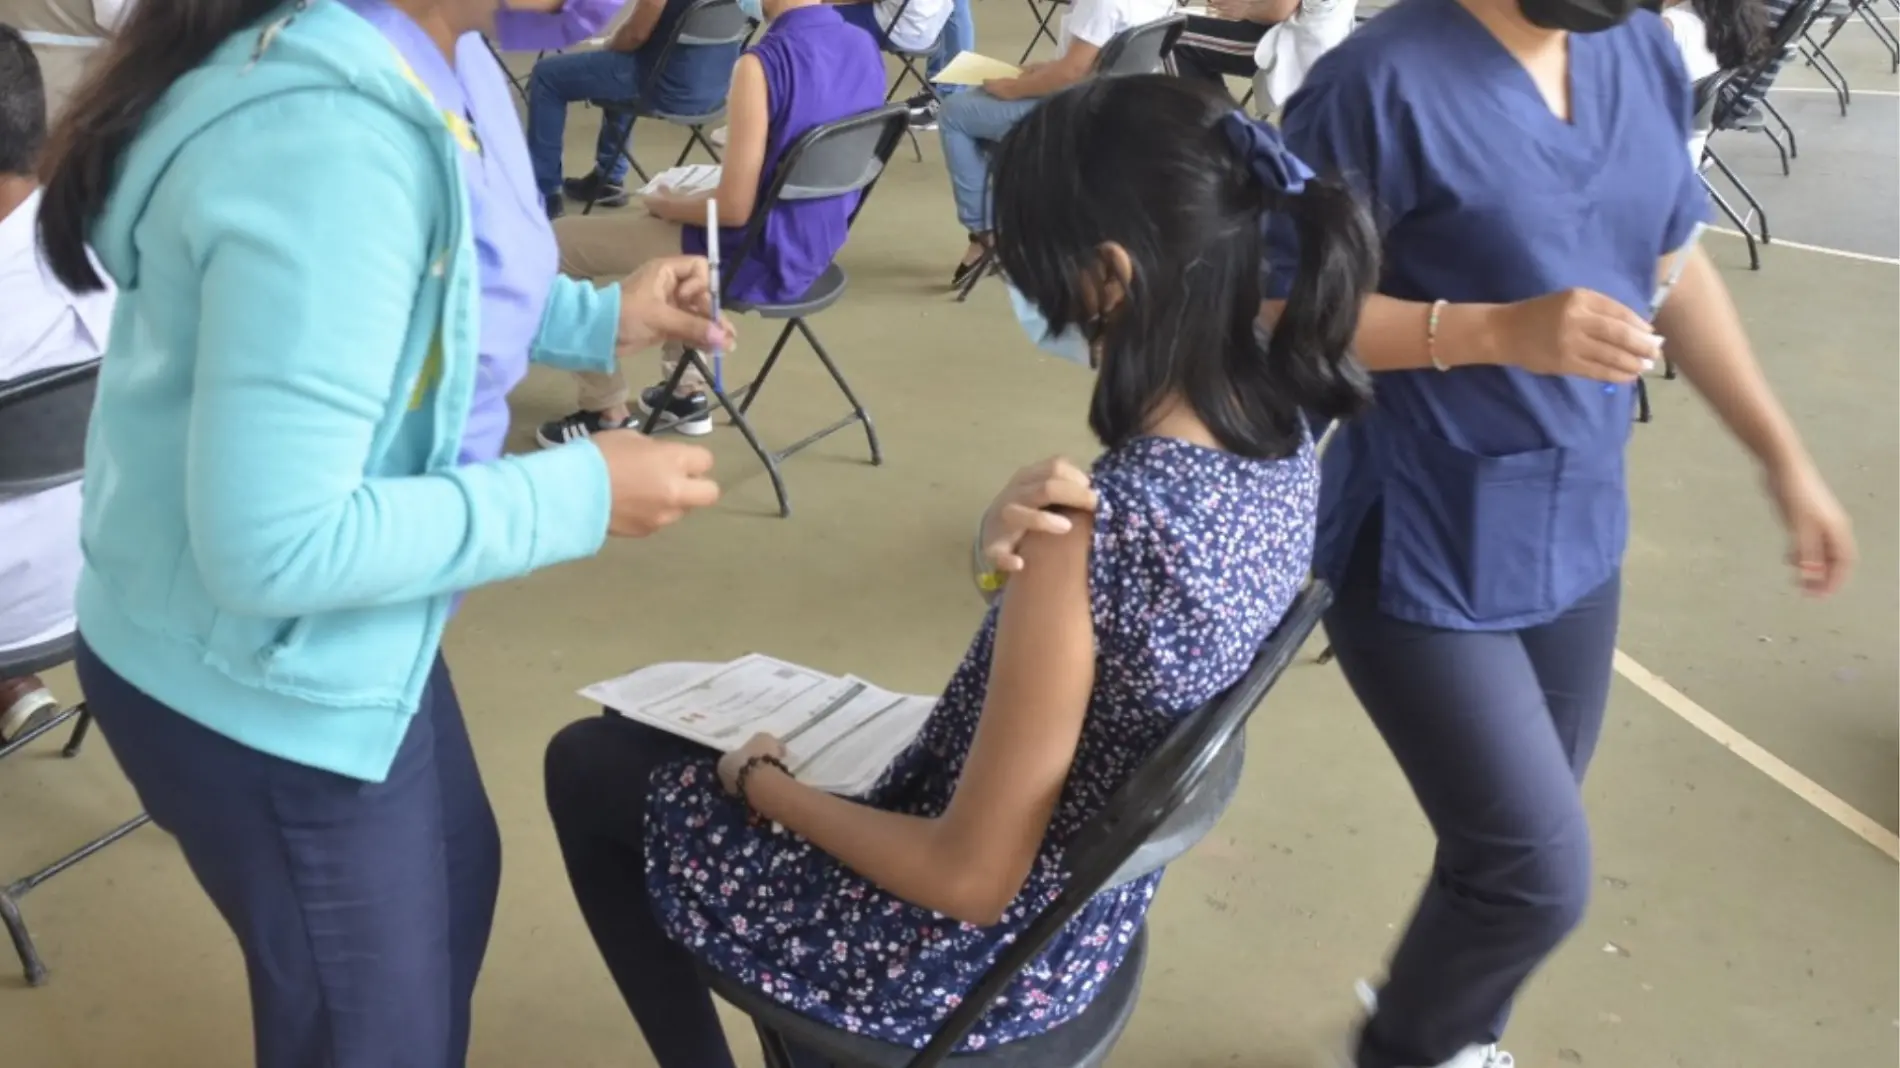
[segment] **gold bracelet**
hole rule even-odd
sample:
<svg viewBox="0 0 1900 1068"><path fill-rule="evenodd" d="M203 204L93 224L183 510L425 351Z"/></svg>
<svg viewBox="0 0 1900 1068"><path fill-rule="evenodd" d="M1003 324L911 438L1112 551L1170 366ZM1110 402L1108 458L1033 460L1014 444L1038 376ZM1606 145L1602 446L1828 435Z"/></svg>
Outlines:
<svg viewBox="0 0 1900 1068"><path fill-rule="evenodd" d="M1450 369L1437 355L1437 341L1441 315L1447 304L1446 300L1440 299L1432 302L1429 309L1426 335L1428 359L1432 368L1440 372L1444 372Z"/></svg>

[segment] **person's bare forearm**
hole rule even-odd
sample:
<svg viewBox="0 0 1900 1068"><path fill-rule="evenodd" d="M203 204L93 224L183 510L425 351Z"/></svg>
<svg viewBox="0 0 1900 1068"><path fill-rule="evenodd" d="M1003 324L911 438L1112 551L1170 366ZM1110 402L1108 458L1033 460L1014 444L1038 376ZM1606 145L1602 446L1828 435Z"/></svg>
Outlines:
<svg viewBox="0 0 1900 1068"><path fill-rule="evenodd" d="M762 767L755 769L746 792L757 811L803 837L879 887L906 901L961 919L972 919L956 866L945 862L941 821L881 810L808 787L773 769Z"/></svg>
<svg viewBox="0 0 1900 1068"><path fill-rule="evenodd" d="M1490 315L1501 305L1483 304L1446 304L1440 309L1435 334L1431 322L1432 305L1373 294L1364 303L1355 337L1355 356L1370 372L1432 368L1434 355L1446 368L1499 363L1501 359ZM1284 305L1284 301L1267 301L1263 307L1262 322L1271 327Z"/></svg>
<svg viewBox="0 0 1900 1068"><path fill-rule="evenodd" d="M1767 469L1780 470L1810 462L1800 437L1761 371L1727 288L1706 253L1697 248L1655 322L1669 359L1704 398L1727 428Z"/></svg>

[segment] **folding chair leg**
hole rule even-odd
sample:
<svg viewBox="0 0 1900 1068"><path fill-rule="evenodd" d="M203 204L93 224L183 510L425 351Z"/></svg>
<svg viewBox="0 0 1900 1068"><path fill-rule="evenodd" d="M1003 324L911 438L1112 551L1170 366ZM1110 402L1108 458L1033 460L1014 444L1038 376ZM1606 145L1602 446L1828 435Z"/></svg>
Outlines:
<svg viewBox="0 0 1900 1068"><path fill-rule="evenodd" d="M1751 216L1756 220L1761 244L1771 244L1764 208L1750 190L1712 149L1706 149L1707 157L1740 193L1749 206Z"/></svg>
<svg viewBox="0 0 1900 1068"><path fill-rule="evenodd" d="M1801 52L1810 67L1814 69L1834 92L1841 113L1844 118L1851 100L1851 89L1844 74L1826 53L1823 45L1816 43L1810 35L1803 34L1807 44L1799 45Z"/></svg>
<svg viewBox="0 0 1900 1068"><path fill-rule="evenodd" d="M1652 412L1645 379L1639 376L1635 381L1634 394L1636 409L1636 420L1641 423L1651 423Z"/></svg>
<svg viewBox="0 0 1900 1068"><path fill-rule="evenodd" d="M872 466L882 465L881 448L872 419L819 339L802 318L796 318L791 322L805 338L851 406L855 420L861 423L865 429Z"/></svg>
<svg viewBox="0 0 1900 1068"><path fill-rule="evenodd" d="M1794 130L1789 123L1764 95L1762 104L1766 112L1779 126L1787 139L1787 158L1798 158L1798 144Z"/></svg>
<svg viewBox="0 0 1900 1068"><path fill-rule="evenodd" d="M759 1038L765 1068L796 1068L789 1049L782 1037L758 1021L754 1021L755 1030Z"/></svg>
<svg viewBox="0 0 1900 1068"><path fill-rule="evenodd" d="M1332 662L1335 656L1335 653L1332 645L1328 644L1318 655L1315 659L1315 663L1319 665L1324 665Z"/></svg>
<svg viewBox="0 0 1900 1068"><path fill-rule="evenodd" d="M1788 146L1783 143L1773 128L1764 123L1760 131L1772 142L1779 155L1784 176L1789 176L1791 172L1790 165L1790 151Z"/></svg>
<svg viewBox="0 0 1900 1068"><path fill-rule="evenodd" d="M675 166L683 166L695 145L703 148L715 163L723 163L716 148L704 134L701 127L697 126L688 127L689 137L687 142L676 161Z"/></svg>
<svg viewBox="0 0 1900 1068"><path fill-rule="evenodd" d="M758 379L745 389L746 400L744 405L735 405L726 392L714 382L714 375L697 350L687 348L662 387L667 395L675 393L689 366L698 370L708 384L708 391L740 432L766 469L779 504L781 517L789 517L791 513L788 494L779 465L780 455L772 452L763 445L745 414L745 408L759 383ZM641 433L652 436L661 413L657 408L648 414L641 426ZM786 335L782 334L780 343L768 359L767 371L776 357Z"/></svg>
<svg viewBox="0 0 1900 1068"><path fill-rule="evenodd" d="M1900 72L1900 40L1884 23L1879 15L1869 10L1871 4L1856 2L1851 5L1853 13L1859 17L1876 35L1890 54L1892 71Z"/></svg>
<svg viewBox="0 0 1900 1068"><path fill-rule="evenodd" d="M61 752L63 758L70 759L78 756L91 727L92 719L89 709L82 704L79 709L79 714L73 731Z"/></svg>
<svg viewBox="0 0 1900 1068"><path fill-rule="evenodd" d="M1698 173L1706 190L1721 212L1733 223L1746 241L1750 260L1750 270L1760 270L1760 259L1756 239L1748 223L1720 193L1714 188L1705 175ZM1665 361L1665 378L1674 378L1673 365Z"/></svg>
<svg viewBox="0 0 1900 1068"><path fill-rule="evenodd" d="M1055 17L1060 4L1053 0L1048 0L1043 4L1039 4L1034 0L1027 0L1038 20L1037 26L1029 44L1019 61L1018 66L1027 65L1030 56L1043 39L1047 39L1053 44L1057 43L1057 38L1050 28L1050 23Z"/></svg>
<svg viewBox="0 0 1900 1068"><path fill-rule="evenodd" d="M41 986L46 981L47 969L38 952L19 907L19 900L42 883L83 861L150 822L149 814L142 813L41 869L0 889L0 922L4 922L22 966L27 983L31 986Z"/></svg>

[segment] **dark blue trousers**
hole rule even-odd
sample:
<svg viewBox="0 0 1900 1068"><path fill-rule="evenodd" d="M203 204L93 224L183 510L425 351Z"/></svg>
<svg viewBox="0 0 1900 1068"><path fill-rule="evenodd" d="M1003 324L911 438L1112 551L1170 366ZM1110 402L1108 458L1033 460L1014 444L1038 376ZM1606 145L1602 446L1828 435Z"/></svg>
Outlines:
<svg viewBox="0 0 1900 1068"><path fill-rule="evenodd" d="M367 783L271 757L210 731L131 686L81 644L76 665L88 705L152 819L176 838L192 871L235 933L247 960L258 1068L458 1068L466 1062L471 996L489 937L500 873L500 841L447 668L438 658L420 707L384 783Z"/></svg>
<svg viewBox="0 0 1900 1068"><path fill-rule="evenodd" d="M1611 676L1620 594L1619 575L1549 624L1513 632L1453 632L1399 621L1378 610L1377 523L1369 523L1325 625L1341 669L1400 764L1438 838L1434 868L1410 925L1393 954L1376 1013L1362 1035L1358 1068L1429 1068L1449 1060L1467 1045L1498 1041L1519 986L1574 928L1584 913L1592 884L1590 842L1579 786L1600 734Z"/></svg>

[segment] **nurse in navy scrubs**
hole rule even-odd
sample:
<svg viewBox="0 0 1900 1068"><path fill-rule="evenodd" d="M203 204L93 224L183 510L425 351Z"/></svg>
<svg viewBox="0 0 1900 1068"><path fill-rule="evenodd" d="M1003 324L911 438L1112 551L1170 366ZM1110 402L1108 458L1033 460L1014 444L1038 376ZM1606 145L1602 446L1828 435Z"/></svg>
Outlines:
<svg viewBox="0 0 1900 1068"><path fill-rule="evenodd" d="M1517 988L1579 922L1591 883L1589 838L1578 785L1599 736L1611 674L1628 514L1624 455L1632 424L1632 382L1667 346L1671 358L1758 463L1788 533L1800 584L1813 595L1836 589L1855 557L1850 525L1762 377L1716 268L1696 249L1652 329L1648 319L1653 289L1707 212L1705 194L1680 147L1690 136L1690 86L1668 30L1634 0L1401 0L1318 63L1283 115L1287 143L1303 159L1355 181L1371 201L1383 235L1385 271L1358 330L1359 355L1378 380L1375 408L1340 432L1325 459L1317 569L1339 592L1325 625L1346 676L1404 770L1438 837L1435 867L1357 1045L1357 1068L1506 1068L1514 1062L1496 1047ZM1291 239L1275 241L1275 267L1292 266Z"/></svg>

